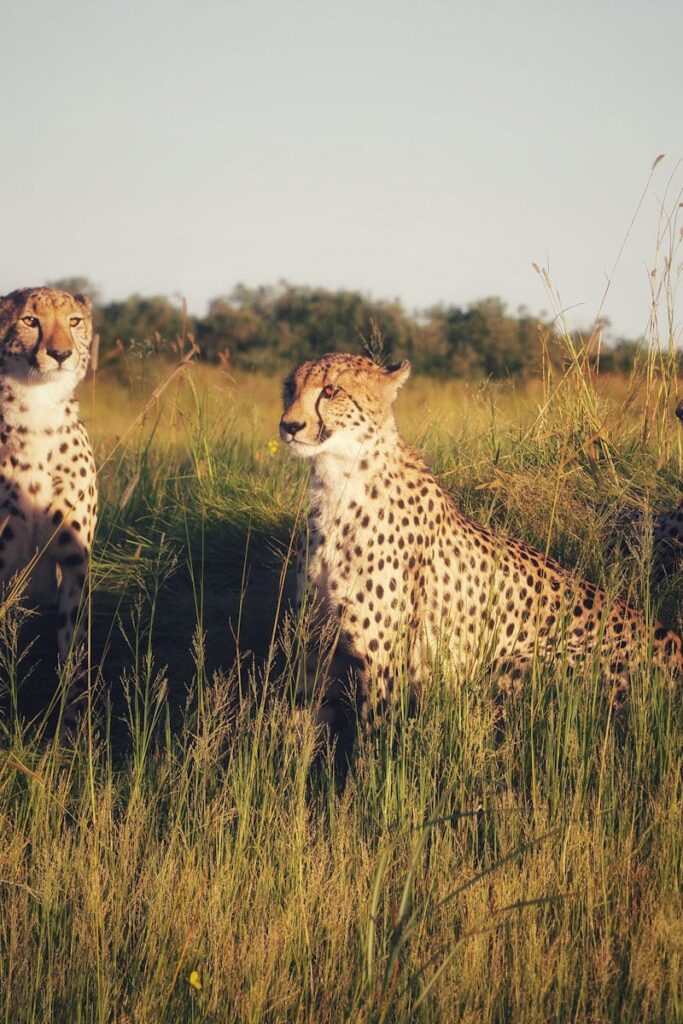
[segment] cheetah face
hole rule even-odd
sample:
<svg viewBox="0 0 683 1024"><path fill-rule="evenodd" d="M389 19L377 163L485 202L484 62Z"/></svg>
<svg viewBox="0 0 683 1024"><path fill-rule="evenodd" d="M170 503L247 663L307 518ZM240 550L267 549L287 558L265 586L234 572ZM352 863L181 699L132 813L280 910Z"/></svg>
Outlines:
<svg viewBox="0 0 683 1024"><path fill-rule="evenodd" d="M392 405L399 388L409 376L410 366L407 361L385 368L379 366L366 357L334 353L303 363L293 371L284 383L283 392L284 411L280 423L280 437L298 457L314 457L324 452L353 459L393 420Z"/></svg>
<svg viewBox="0 0 683 1024"><path fill-rule="evenodd" d="M70 393L85 374L88 364L92 334L91 305L87 298L48 288L16 290L0 300L0 360L4 374L24 383L32 385L52 384L58 392Z"/></svg>

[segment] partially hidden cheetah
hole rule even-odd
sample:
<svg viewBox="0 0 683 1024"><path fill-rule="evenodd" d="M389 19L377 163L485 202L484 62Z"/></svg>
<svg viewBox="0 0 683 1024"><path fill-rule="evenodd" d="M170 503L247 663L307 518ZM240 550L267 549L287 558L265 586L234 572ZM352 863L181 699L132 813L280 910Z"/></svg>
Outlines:
<svg viewBox="0 0 683 1024"><path fill-rule="evenodd" d="M321 721L336 726L349 713L344 693L350 669L355 679L359 713L368 722L391 698L398 675L404 670L417 693L439 657L462 679L483 665L498 674L504 690L530 665L536 653L547 656L560 649L571 666L595 651L608 686L616 698L629 686L628 663L638 649L647 650L643 616L622 602L609 603L606 594L524 543L500 536L461 515L453 498L443 490L419 455L399 438L391 405L411 372L408 361L384 369L361 355L329 354L299 365L285 381L280 433L292 454L311 460L308 544L299 557L298 603L310 601L314 634L320 635L330 622L337 643L324 685ZM682 643L674 632L655 623L651 644L652 658L669 673L680 675Z"/></svg>
<svg viewBox="0 0 683 1024"><path fill-rule="evenodd" d="M680 565L683 558L683 501L674 510L654 516L652 523L652 556L653 568L658 572L666 572L673 568ZM618 519L618 529L619 535L615 540L626 539L628 545L643 522L643 513L641 509L631 508L620 512ZM683 400L678 403L675 414L683 426Z"/></svg>
<svg viewBox="0 0 683 1024"><path fill-rule="evenodd" d="M663 513L655 518L653 525L654 540L655 550L665 549L669 556L669 560L680 560L683 549L683 501L677 508L667 513ZM675 408L675 414L683 426L683 399Z"/></svg>
<svg viewBox="0 0 683 1024"><path fill-rule="evenodd" d="M82 642L85 631L79 609L88 575L89 558L96 518L96 481L93 454L72 393L87 371L92 335L91 304L87 298L43 287L17 290L0 299L0 580L6 582L17 573L26 578L25 593L29 601L44 605L57 604L57 635L60 660L63 664L71 650ZM83 672L79 672L69 690L63 725L76 721L76 700L85 688Z"/></svg>

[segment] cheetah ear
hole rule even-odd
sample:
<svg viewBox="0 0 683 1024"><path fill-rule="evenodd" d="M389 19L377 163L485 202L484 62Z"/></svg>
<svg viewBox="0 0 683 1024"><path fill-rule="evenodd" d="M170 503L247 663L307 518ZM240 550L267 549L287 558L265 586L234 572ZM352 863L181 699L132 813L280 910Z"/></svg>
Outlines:
<svg viewBox="0 0 683 1024"><path fill-rule="evenodd" d="M85 294L79 293L73 296L75 300L79 303L79 305L83 306L88 316L92 316L92 302Z"/></svg>
<svg viewBox="0 0 683 1024"><path fill-rule="evenodd" d="M385 387L390 393L390 401L394 401L398 391L407 380L411 372L411 364L407 359L401 362L387 366L384 370L384 377L383 382Z"/></svg>

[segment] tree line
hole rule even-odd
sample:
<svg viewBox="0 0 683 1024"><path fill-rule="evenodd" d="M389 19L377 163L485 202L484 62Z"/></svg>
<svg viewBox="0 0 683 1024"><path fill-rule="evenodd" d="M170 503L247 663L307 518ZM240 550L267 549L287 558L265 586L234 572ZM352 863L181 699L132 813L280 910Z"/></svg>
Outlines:
<svg viewBox="0 0 683 1024"><path fill-rule="evenodd" d="M610 337L606 320L600 327L604 341L598 346L596 329L561 338L549 320L533 315L522 307L512 314L497 296L462 305L441 304L412 315L397 301L376 301L356 291L297 286L286 282L254 288L238 285L231 293L211 300L205 317L188 316L181 302L158 296L147 297L135 294L123 300L101 302L96 288L85 278L68 278L50 283L73 293L83 292L93 299L95 331L100 335L100 359L122 350L142 357L157 352L176 353L195 342L202 359L248 369L280 369L327 352L381 348L386 360L410 359L416 371L428 374L499 379L537 374L544 360L559 367L566 357L568 339L580 349L587 345L591 361L599 359L602 372L630 372L639 346L636 341Z"/></svg>

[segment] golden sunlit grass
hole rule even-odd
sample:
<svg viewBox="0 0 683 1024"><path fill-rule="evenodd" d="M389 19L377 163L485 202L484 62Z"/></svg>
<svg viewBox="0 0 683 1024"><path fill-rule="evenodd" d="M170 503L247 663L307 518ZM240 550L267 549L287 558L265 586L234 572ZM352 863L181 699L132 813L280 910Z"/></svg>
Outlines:
<svg viewBox="0 0 683 1024"><path fill-rule="evenodd" d="M279 381L192 367L176 378L131 434L124 433L149 397L104 378L88 385L82 399L99 447L103 512L94 569L92 665L99 692L74 751L61 750L13 713L4 721L0 775L0 1004L6 1021L455 1020L673 1020L680 1016L681 855L680 700L655 676L638 677L626 718L615 727L596 679L563 681L562 671L539 668L523 697L510 705L504 737L497 735L488 682L453 691L436 674L415 719L397 712L380 737L361 741L345 789L338 793L331 762L315 762L312 724L263 675L273 618L282 562L304 485L304 468L274 446ZM581 378L563 384L483 387L414 380L397 410L405 434L426 447L441 478L471 515L499 524L649 602L653 599L636 556L605 555L604 528L618 504L629 500L658 508L672 500L681 465L675 423L668 424L671 458L657 470L656 454L639 443L645 396L628 405L628 381L605 381L586 412ZM222 609L217 634L224 669L211 678L206 661L214 603ZM672 577L659 593L661 613L675 618L679 577ZM96 678L104 641L124 653ZM5 686L21 690L22 670L6 657ZM596 415L610 441L606 452L594 438ZM30 678L11 708L30 700ZM181 637L187 661L178 665Z"/></svg>

